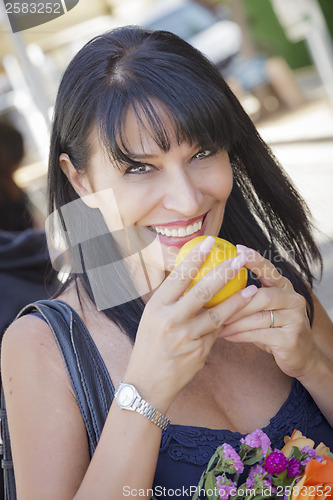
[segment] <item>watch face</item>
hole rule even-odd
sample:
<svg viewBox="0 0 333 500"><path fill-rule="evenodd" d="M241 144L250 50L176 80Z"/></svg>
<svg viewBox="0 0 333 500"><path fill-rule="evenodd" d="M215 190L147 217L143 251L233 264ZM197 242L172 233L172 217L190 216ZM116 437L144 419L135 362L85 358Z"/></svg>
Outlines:
<svg viewBox="0 0 333 500"><path fill-rule="evenodd" d="M131 404L135 398L135 394L134 390L131 386L127 385L126 385L122 387L121 387L119 392L117 396L117 399L120 405L126 407L130 405L132 405Z"/></svg>

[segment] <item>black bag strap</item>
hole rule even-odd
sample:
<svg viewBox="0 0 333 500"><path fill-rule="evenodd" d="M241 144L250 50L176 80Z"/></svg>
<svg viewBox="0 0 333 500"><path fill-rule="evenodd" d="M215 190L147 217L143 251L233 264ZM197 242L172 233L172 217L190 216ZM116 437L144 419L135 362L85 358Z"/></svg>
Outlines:
<svg viewBox="0 0 333 500"><path fill-rule="evenodd" d="M1 462L1 466L3 471L4 492L4 500L16 500L16 489L11 450L7 419L3 390L1 387L1 407L0 412L1 430L1 434L0 438L1 442L0 449L0 453L2 454L3 458Z"/></svg>
<svg viewBox="0 0 333 500"><path fill-rule="evenodd" d="M115 390L103 360L91 336L79 315L67 304L58 300L41 300L29 305L22 309L17 318L33 312L38 312L48 324L55 338L65 363L86 428L89 445L90 455L92 457L99 439L110 407L114 396ZM3 452L2 466L4 470L5 494L5 500L16 500L16 491L6 411L4 397L1 393L1 410L0 415L2 426Z"/></svg>

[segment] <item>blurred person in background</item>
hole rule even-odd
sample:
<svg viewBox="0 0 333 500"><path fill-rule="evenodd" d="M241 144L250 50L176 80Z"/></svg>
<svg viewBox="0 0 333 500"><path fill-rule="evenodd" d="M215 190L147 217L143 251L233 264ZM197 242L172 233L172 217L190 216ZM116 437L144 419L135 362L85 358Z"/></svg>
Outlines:
<svg viewBox="0 0 333 500"><path fill-rule="evenodd" d="M1 290L7 292L1 294L0 305L0 337L22 307L32 301L48 296L52 289L52 285L49 293L45 287L46 273L50 261L47 247L45 231L34 228L33 218L30 212L30 204L28 196L16 183L13 176L15 172L20 166L24 156L24 142L22 134L10 124L0 122L0 284ZM50 278L54 280L54 273L51 273Z"/></svg>
<svg viewBox="0 0 333 500"><path fill-rule="evenodd" d="M33 223L29 208L29 199L22 189L17 185L14 179L14 173L19 168L24 156L24 147L23 138L20 132L11 125L0 122L0 229L10 231L21 231L33 227Z"/></svg>
<svg viewBox="0 0 333 500"><path fill-rule="evenodd" d="M35 300L50 297L55 290L55 275L52 269L48 252L45 231L33 229L28 229L24 231L4 231L0 230L0 286L1 290L0 305L0 335L2 336L5 330L14 319L17 313L27 304Z"/></svg>

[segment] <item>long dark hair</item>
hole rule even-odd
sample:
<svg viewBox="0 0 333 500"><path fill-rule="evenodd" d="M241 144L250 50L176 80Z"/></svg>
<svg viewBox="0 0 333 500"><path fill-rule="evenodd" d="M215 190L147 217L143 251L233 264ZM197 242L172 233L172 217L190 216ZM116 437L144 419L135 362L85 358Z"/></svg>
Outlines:
<svg viewBox="0 0 333 500"><path fill-rule="evenodd" d="M314 278L311 269L313 263L321 263L320 253L312 237L308 209L266 144L262 140L252 122L216 68L197 50L176 35L163 31L152 31L136 27L123 27L96 37L83 47L68 66L60 85L55 107L49 159L49 213L59 210L79 198L59 166L59 154L67 153L76 169L80 172L90 168L91 145L89 138L92 131L97 129L105 150L116 164L129 161L129 154L123 140L123 124L129 107L133 108L139 121L143 114L158 146L164 151L168 151L170 144L167 129L156 111L156 102L163 104L173 122L177 140L200 145L213 145L228 152L233 170L234 184L226 208L220 236L234 243L242 243L255 249L275 263L281 272L291 280L296 290L306 298L311 320L313 315L313 304L310 292ZM144 305L142 299L138 298L121 305L104 309L104 313L134 340ZM81 264L73 268L65 287L73 279L81 281L90 297L94 301L80 244L75 249L75 260ZM107 243L118 259L116 245L112 245L112 235L106 235ZM78 223L84 224L84 210L90 210L82 203L82 212ZM72 231L65 222L66 236ZM109 286L120 286L115 282Z"/></svg>

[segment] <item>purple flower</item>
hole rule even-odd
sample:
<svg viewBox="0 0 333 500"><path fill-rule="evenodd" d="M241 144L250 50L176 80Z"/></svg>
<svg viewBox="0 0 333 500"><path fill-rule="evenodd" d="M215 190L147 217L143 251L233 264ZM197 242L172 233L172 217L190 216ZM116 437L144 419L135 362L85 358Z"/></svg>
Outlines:
<svg viewBox="0 0 333 500"><path fill-rule="evenodd" d="M303 453L307 455L301 463L301 465L306 466L311 460L315 459L320 462L322 462L324 458L317 455L316 456L316 452L314 449L307 446L299 450Z"/></svg>
<svg viewBox="0 0 333 500"><path fill-rule="evenodd" d="M250 434L246 435L245 438L241 438L240 442L252 448L261 448L261 452L263 456L265 456L267 452L267 450L271 445L270 439L268 437L262 430L258 429L255 430L255 431Z"/></svg>
<svg viewBox="0 0 333 500"><path fill-rule="evenodd" d="M237 488L237 487L236 483L230 480L225 478L226 477L222 475L216 477L216 482L219 489L219 493L220 499L224 500L228 500L230 494L234 494Z"/></svg>
<svg viewBox="0 0 333 500"><path fill-rule="evenodd" d="M288 464L288 460L283 453L279 450L275 449L266 459L264 465L265 468L269 474L278 474L286 470Z"/></svg>
<svg viewBox="0 0 333 500"><path fill-rule="evenodd" d="M236 473L240 474L244 471L244 466L239 455L238 454L230 444L224 443L222 447L224 454L224 458L228 461L232 461L232 463L235 469Z"/></svg>
<svg viewBox="0 0 333 500"><path fill-rule="evenodd" d="M254 477L250 477L250 475L246 480L246 486L247 488L252 489L254 488L254 484L255 482Z"/></svg>
<svg viewBox="0 0 333 500"><path fill-rule="evenodd" d="M311 459L315 458L316 454L316 451L312 448L308 447L310 446L306 446L300 449L301 453L303 453L308 455L312 458Z"/></svg>
<svg viewBox="0 0 333 500"><path fill-rule="evenodd" d="M298 476L302 471L302 465L300 461L297 457L294 457L290 459L288 464L287 467L287 476L290 478L294 478Z"/></svg>
<svg viewBox="0 0 333 500"><path fill-rule="evenodd" d="M257 466L251 467L249 475L247 479L246 480L246 487L249 488L254 488L255 484L255 481L259 479L259 480L263 478L263 477L266 473L265 469L260 465L255 465ZM264 481L265 486L270 486L265 484L266 483Z"/></svg>

